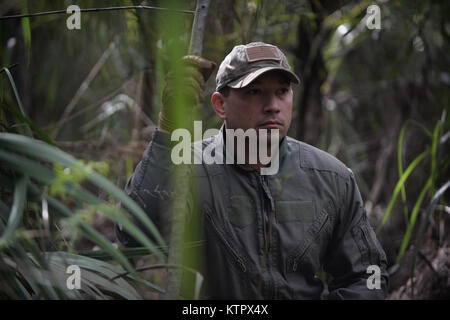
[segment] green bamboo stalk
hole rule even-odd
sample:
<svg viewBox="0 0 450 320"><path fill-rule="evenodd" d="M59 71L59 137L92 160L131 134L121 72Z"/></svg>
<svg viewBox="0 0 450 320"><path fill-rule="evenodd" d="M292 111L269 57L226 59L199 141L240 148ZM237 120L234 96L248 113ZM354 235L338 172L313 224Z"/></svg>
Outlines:
<svg viewBox="0 0 450 320"><path fill-rule="evenodd" d="M181 165L175 169L174 179L175 183L175 192L178 196L173 203L170 239L170 243L168 261L168 265L180 265L182 254L183 256L182 247L183 238L185 235L185 219L187 211L186 201L188 197L189 183L191 175L191 168L184 165ZM201 56L203 47L203 40L207 13L209 8L210 0L198 0L197 3L192 29L189 50L189 54ZM181 280L179 268L170 268L167 272L167 299L179 299L180 295L180 290ZM177 105L181 105L184 101L180 101ZM178 116L184 117L185 115L182 114Z"/></svg>

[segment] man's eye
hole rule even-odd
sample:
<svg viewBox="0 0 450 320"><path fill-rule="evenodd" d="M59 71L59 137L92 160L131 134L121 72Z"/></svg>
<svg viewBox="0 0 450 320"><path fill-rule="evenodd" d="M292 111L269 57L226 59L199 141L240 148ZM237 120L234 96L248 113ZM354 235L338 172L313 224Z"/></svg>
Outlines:
<svg viewBox="0 0 450 320"><path fill-rule="evenodd" d="M260 90L258 89L250 89L247 93L251 95L256 95L260 93Z"/></svg>
<svg viewBox="0 0 450 320"><path fill-rule="evenodd" d="M283 88L279 89L279 94L283 95L288 93L289 91L289 89L287 88Z"/></svg>

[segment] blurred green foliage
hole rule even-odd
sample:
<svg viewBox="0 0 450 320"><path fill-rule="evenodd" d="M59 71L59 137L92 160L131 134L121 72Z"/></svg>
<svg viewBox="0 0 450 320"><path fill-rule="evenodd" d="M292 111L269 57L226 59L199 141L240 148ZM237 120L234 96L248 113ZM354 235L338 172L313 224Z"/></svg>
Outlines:
<svg viewBox="0 0 450 320"><path fill-rule="evenodd" d="M426 226L428 250L448 243L448 193L442 192L437 204L428 216L427 211L438 190L448 182L450 79L450 23L448 19L450 3L443 1L380 1L381 29L368 30L364 18L371 1L212 0L205 35L203 57L219 63L234 45L256 41L276 44L285 51L295 72L303 78L303 84L296 88L293 120L290 135L332 153L345 163L355 172L371 223L380 227L379 236L392 264L399 263L418 238L419 226ZM1 162L0 212L6 228L13 202L23 203L30 194L34 196L24 210L24 219L34 211L33 224L16 230L24 243L9 254L46 263L42 253L44 242L29 242L30 230L45 230L42 218L42 193L68 218L71 214L100 212L109 219L119 219L119 215L108 214L111 194L100 188L92 190L92 195L105 203L100 205L90 197L84 205L72 199L67 183L82 187L93 171L100 171L115 186L122 188L139 160L154 130L160 108L165 75L187 51L193 15L153 10L125 10L81 13L81 30L67 30L65 14L0 21L0 67L16 66L9 68L17 88L11 87L11 80L3 71L0 75L0 131L31 136L52 144L84 161L74 163L68 173L68 166L48 159L37 161L38 153L24 157L38 165L41 161L57 180L36 182L36 176L27 182L25 172ZM66 1L17 1L0 3L0 16L65 9L70 4ZM215 86L213 77L207 83L205 102L198 117L204 120L203 128L219 127L221 123L210 106L209 97ZM17 292L2 291L8 297L25 296L30 288L48 298L58 297L60 293L11 278L8 283L14 280ZM82 8L140 5L140 1L81 0L75 3ZM146 1L148 5L193 10L196 1L160 1ZM103 229L95 234L97 241L113 253L114 236L102 237ZM94 235L92 227L99 218L98 213L89 223L83 222L83 236ZM92 254L92 245L80 242L69 245ZM116 256L124 269L130 270L124 259ZM93 286L89 294L104 295ZM23 156L16 149L12 156ZM24 198L24 184L29 191ZM136 296L130 291L124 297Z"/></svg>

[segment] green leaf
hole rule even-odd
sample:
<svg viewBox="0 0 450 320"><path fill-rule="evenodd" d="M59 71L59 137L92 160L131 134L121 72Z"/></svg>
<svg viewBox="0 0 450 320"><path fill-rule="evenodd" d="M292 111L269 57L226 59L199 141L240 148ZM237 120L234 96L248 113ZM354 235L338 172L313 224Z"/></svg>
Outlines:
<svg viewBox="0 0 450 320"><path fill-rule="evenodd" d="M9 111L20 120L27 124L41 139L51 145L56 146L52 139L38 126L32 121L26 115L19 112L13 108L9 107L8 110Z"/></svg>
<svg viewBox="0 0 450 320"><path fill-rule="evenodd" d="M26 175L37 180L42 183L47 185L51 183L55 176L51 170L39 164L35 161L7 152L3 150L0 150L0 162L6 164L10 168L18 172Z"/></svg>
<svg viewBox="0 0 450 320"><path fill-rule="evenodd" d="M380 224L377 229L377 233L383 225L384 225L387 220L392 209L399 192L407 179L413 170L420 162L423 158L429 154L429 151L425 151L415 158L402 175L397 183L385 214Z"/></svg>
<svg viewBox="0 0 450 320"><path fill-rule="evenodd" d="M128 258L139 257L152 254L152 253L148 248L142 247L137 247L133 248L128 248L118 249L122 254ZM84 251L78 251L78 254L89 257L102 260L107 260L111 258L110 254L108 252L101 250L94 250L96 251L89 250ZM184 248L188 249L200 247L205 245L205 240L199 240L201 241L196 241L185 243ZM168 252L168 246L164 247L159 247L158 249L164 252Z"/></svg>
<svg viewBox="0 0 450 320"><path fill-rule="evenodd" d="M84 285L92 288L99 288L115 294L126 299L142 299L136 291L134 287L123 278L119 278L112 281L110 279L124 272L122 267L113 265L103 261L64 252L45 253L46 258L49 262L51 272L58 274L62 274L61 278L55 279L63 282L58 284L63 288L66 284L67 275L66 270L69 265L77 265L81 270L81 289L83 290Z"/></svg>
<svg viewBox="0 0 450 320"><path fill-rule="evenodd" d="M406 232L401 245L400 251L397 257L397 263L399 263L405 252L410 240L414 226L415 226L416 221L419 211L420 208L424 198L428 190L430 189L431 185L431 178L429 178L426 184L422 189L418 198L414 206L411 216L411 218L408 224Z"/></svg>
<svg viewBox="0 0 450 320"><path fill-rule="evenodd" d="M8 219L9 215L9 211L10 211L8 207L5 203L0 200L0 221L4 220L5 224Z"/></svg>
<svg viewBox="0 0 450 320"><path fill-rule="evenodd" d="M13 202L7 224L5 229L0 239L0 248L8 243L11 239L15 231L20 224L22 220L24 210L27 197L26 187L28 182L28 178L26 175L19 178L15 186Z"/></svg>
<svg viewBox="0 0 450 320"><path fill-rule="evenodd" d="M83 233L95 243L102 248L108 253L110 257L114 258L118 262L127 270L132 273L136 271L134 269L132 266L124 255L112 245L110 241L101 234L86 223L80 220L79 220L77 225ZM74 214L63 204L56 199L48 195L43 193L39 188L34 185L30 183L29 186L31 190L35 195L44 196L47 200L51 208L55 209L54 213L55 212L66 218L70 217Z"/></svg>
<svg viewBox="0 0 450 320"><path fill-rule="evenodd" d="M8 68L4 68L0 71L4 71L6 74L13 90L15 97L19 107L20 112L24 115L25 115L24 109L14 81L10 72Z"/></svg>
<svg viewBox="0 0 450 320"><path fill-rule="evenodd" d="M55 163L60 163L68 167L72 167L76 162L75 158L66 153L65 153L58 149L42 142L19 135L4 133L0 133L0 146L13 150L17 152L22 152L29 156ZM119 189L103 177L93 171L85 173L89 181L93 182L97 186L111 194L121 201L124 206L138 219L142 222L143 226L147 228L155 238L160 246L165 246L165 242L157 229L153 223L140 207L129 197L121 190Z"/></svg>
<svg viewBox="0 0 450 320"><path fill-rule="evenodd" d="M434 195L435 187L436 171L437 151L437 147L439 143L440 123L441 122L438 122L435 127L433 133L432 139L431 156L431 191Z"/></svg>
<svg viewBox="0 0 450 320"><path fill-rule="evenodd" d="M49 186L53 182L55 175L47 168L31 160L0 150L0 162L6 163L10 167L35 179ZM102 209L114 222L122 224L125 230L137 240L144 245L149 247L150 250L160 259L164 261L165 257L139 228L136 227L131 221L127 219L125 214L121 214L118 212L124 212L117 208L113 211L106 206L101 206L96 209ZM78 186L67 189L67 193L72 195L79 200L90 204L99 205L101 204L101 200L97 199L95 196ZM0 134L0 142L2 137L7 134ZM130 198L129 200L135 203Z"/></svg>
<svg viewBox="0 0 450 320"><path fill-rule="evenodd" d="M28 289L27 291L21 282L20 282L18 278L14 277L14 280L16 284L16 287L20 290L22 298L23 297L25 298L23 299L31 300L32 298L32 297L28 291Z"/></svg>
<svg viewBox="0 0 450 320"><path fill-rule="evenodd" d="M408 124L407 120L403 125L400 132L398 140L397 158L398 162L398 173L400 177L403 175L403 163L402 165L403 160L402 153L403 155L402 149L403 151L403 142L406 128ZM401 188L401 192L402 200L404 204L406 203L406 191L404 185L402 185ZM404 207L405 222L408 224L409 220L407 208L405 205Z"/></svg>

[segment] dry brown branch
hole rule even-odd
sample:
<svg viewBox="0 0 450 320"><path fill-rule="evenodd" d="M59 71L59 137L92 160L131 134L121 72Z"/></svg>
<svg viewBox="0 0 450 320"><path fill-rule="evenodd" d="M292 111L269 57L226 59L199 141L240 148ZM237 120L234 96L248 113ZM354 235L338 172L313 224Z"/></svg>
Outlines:
<svg viewBox="0 0 450 320"><path fill-rule="evenodd" d="M396 142L395 136L397 134L400 122L400 118L398 114L394 120L390 128L391 128L389 132L385 137L382 142L381 146L383 146L380 155L376 161L375 176L376 177L371 189L369 199L366 204L367 215L371 217L373 205L377 203L384 186L386 182L386 175L391 162L390 160L392 156Z"/></svg>
<svg viewBox="0 0 450 320"><path fill-rule="evenodd" d="M417 271L414 279L409 279L407 283L392 293L390 295L388 299L393 300L403 300L418 299L422 300L431 299L449 299L450 277L450 249L448 246L439 249L431 261L427 258L425 262L425 266L422 271ZM415 295L411 296L411 290L412 282L414 282L414 288L420 288L420 290L415 289Z"/></svg>
<svg viewBox="0 0 450 320"><path fill-rule="evenodd" d="M133 81L133 79L132 78L127 80L116 89L112 91L105 96L101 98L95 102L90 104L86 106L82 109L65 118L64 120L61 120L61 125L62 125L80 116L91 109L104 103L111 99L115 96L119 94L129 83ZM49 130L52 125L52 124L43 128L45 132L46 131Z"/></svg>
<svg viewBox="0 0 450 320"><path fill-rule="evenodd" d="M116 47L118 41L118 37L112 41L108 47L94 66L88 75L82 83L76 92L74 96L66 107L52 135L54 140L56 138L61 128L63 123L66 122L66 118L69 116L84 93L89 87L91 83L95 78L108 58Z"/></svg>

